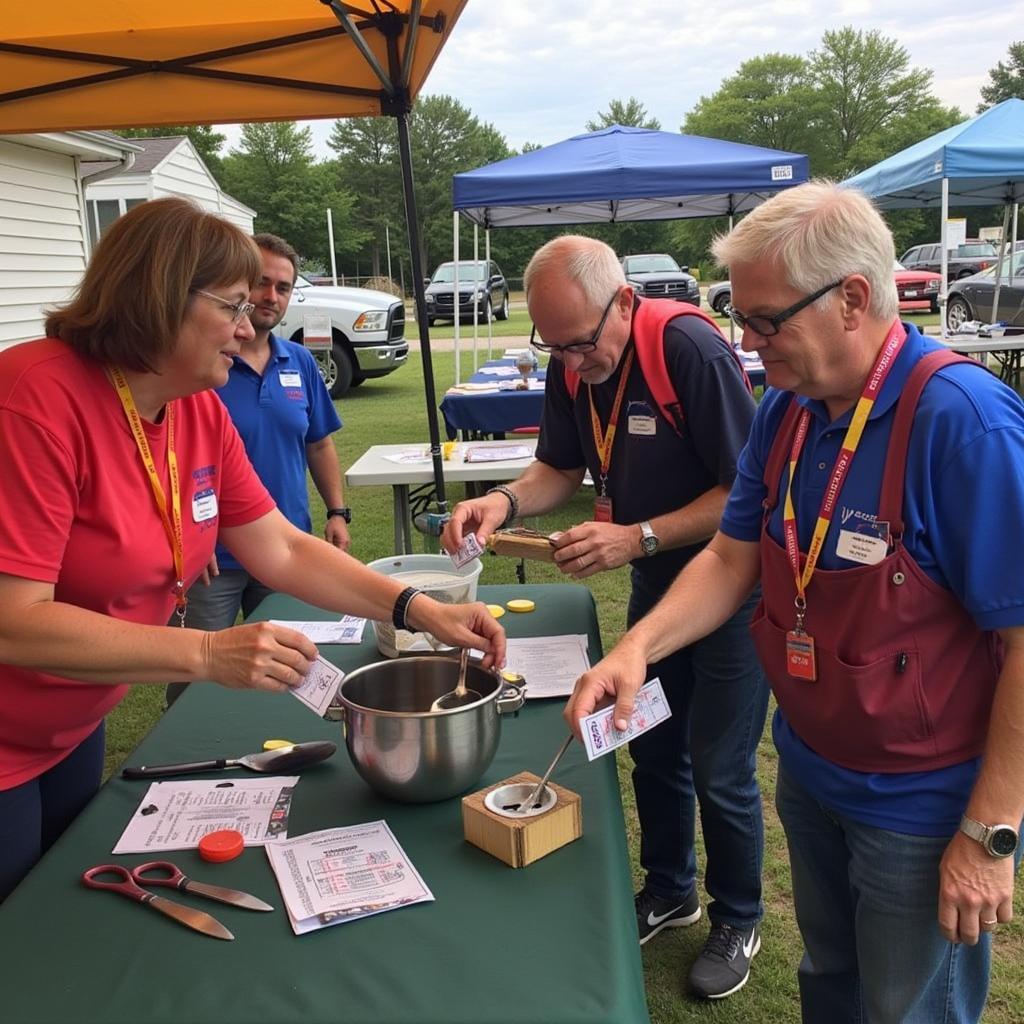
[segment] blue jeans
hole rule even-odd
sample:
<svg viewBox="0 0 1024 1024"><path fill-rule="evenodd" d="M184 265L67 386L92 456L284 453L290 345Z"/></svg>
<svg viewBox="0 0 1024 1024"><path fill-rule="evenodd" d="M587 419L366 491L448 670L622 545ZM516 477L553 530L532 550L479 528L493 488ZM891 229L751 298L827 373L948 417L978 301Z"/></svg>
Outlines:
<svg viewBox="0 0 1024 1024"><path fill-rule="evenodd" d="M748 631L756 596L752 595L736 614L714 633L648 667L647 678L660 677L673 716L629 745L635 763L633 782L641 833L640 862L646 874L645 888L660 898L682 900L695 888L697 876L695 845L695 797L699 802L707 859L705 884L712 901L707 909L712 921L747 929L762 918L761 873L763 854L763 823L760 793L755 776L756 751L765 723L768 689ZM656 603L662 593L646 586L634 570L627 622L632 625Z"/></svg>
<svg viewBox="0 0 1024 1024"><path fill-rule="evenodd" d="M188 591L185 623L186 627L210 631L215 631L229 628L235 624L239 611L247 618L262 600L274 592L244 570L222 570L207 586L200 582L195 583ZM168 708L186 690L188 683L169 683L166 688L166 698ZM177 616L172 614L171 625L178 625Z"/></svg>
<svg viewBox="0 0 1024 1024"><path fill-rule="evenodd" d="M974 947L946 942L937 928L939 864L950 837L923 837L892 832L853 821L818 803L779 767L775 801L789 844L795 910L805 950L798 972L803 1020L807 1024L963 1024L979 1021L987 996L991 938L985 934Z"/></svg>
<svg viewBox="0 0 1024 1024"><path fill-rule="evenodd" d="M105 729L102 721L96 729L61 761L40 775L11 789L0 791L0 903L6 897L71 823L99 789L104 761Z"/></svg>

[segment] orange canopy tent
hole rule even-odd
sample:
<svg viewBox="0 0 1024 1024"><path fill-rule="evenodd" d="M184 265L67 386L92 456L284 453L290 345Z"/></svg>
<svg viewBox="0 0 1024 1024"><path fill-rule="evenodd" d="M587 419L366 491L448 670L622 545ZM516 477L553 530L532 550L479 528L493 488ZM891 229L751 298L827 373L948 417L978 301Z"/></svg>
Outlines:
<svg viewBox="0 0 1024 1024"><path fill-rule="evenodd" d="M467 0L275 0L270 4L255 4L250 0L174 0L168 4L143 0L52 0L37 7L29 2L10 6L0 26L0 133L371 116L396 117L439 513L446 510L435 394L425 307L408 129L408 111Z"/></svg>

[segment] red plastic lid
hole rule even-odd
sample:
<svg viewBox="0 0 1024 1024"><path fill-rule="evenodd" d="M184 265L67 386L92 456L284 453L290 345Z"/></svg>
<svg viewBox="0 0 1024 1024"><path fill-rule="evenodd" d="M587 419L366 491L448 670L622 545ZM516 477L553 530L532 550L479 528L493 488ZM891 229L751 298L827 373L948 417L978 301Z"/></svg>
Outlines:
<svg viewBox="0 0 1024 1024"><path fill-rule="evenodd" d="M198 850L200 857L209 862L224 862L236 859L244 850L244 839L241 833L236 830L227 829L209 833L200 840Z"/></svg>

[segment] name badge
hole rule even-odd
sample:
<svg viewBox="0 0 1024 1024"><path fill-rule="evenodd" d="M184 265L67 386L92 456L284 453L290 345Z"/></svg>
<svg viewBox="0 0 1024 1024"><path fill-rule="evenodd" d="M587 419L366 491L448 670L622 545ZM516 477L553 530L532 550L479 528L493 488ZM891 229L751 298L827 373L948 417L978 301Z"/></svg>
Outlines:
<svg viewBox="0 0 1024 1024"><path fill-rule="evenodd" d="M301 375L298 372L290 371L282 371L278 374L281 386L287 388L302 388L302 383Z"/></svg>
<svg viewBox="0 0 1024 1024"><path fill-rule="evenodd" d="M192 499L192 507L193 521L197 523L215 518L218 513L217 495L211 488L195 493Z"/></svg>
<svg viewBox="0 0 1024 1024"><path fill-rule="evenodd" d="M609 523L613 521L613 509L612 498L605 496L596 496L594 506L594 522Z"/></svg>
<svg viewBox="0 0 1024 1024"><path fill-rule="evenodd" d="M656 434L656 420L653 416L635 415L628 416L628 433L632 435L653 436Z"/></svg>
<svg viewBox="0 0 1024 1024"><path fill-rule="evenodd" d="M839 533L836 549L837 554L843 558L860 564L871 565L878 564L886 558L888 551L888 543L880 537L865 533L855 532L843 529Z"/></svg>
<svg viewBox="0 0 1024 1024"><path fill-rule="evenodd" d="M786 655L788 672L790 676L808 681L816 681L816 664L814 640L811 636L801 630L793 630L786 633Z"/></svg>

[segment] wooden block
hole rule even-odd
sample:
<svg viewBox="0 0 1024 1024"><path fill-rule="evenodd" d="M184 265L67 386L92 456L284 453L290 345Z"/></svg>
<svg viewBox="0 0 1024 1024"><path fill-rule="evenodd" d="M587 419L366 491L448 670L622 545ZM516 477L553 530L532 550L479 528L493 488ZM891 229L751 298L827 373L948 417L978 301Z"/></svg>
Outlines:
<svg viewBox="0 0 1024 1024"><path fill-rule="evenodd" d="M554 562L554 549L550 541L545 535L532 533L528 534L514 531L496 531L488 540L487 547L496 554L501 555L550 562Z"/></svg>
<svg viewBox="0 0 1024 1024"><path fill-rule="evenodd" d="M549 781L548 786L557 795L555 805L546 812L523 818L507 817L495 813L483 804L488 793L503 786L519 783L535 784L541 780L532 772L523 772L463 798L462 811L465 840L515 868L523 867L582 836L582 809L580 795Z"/></svg>

